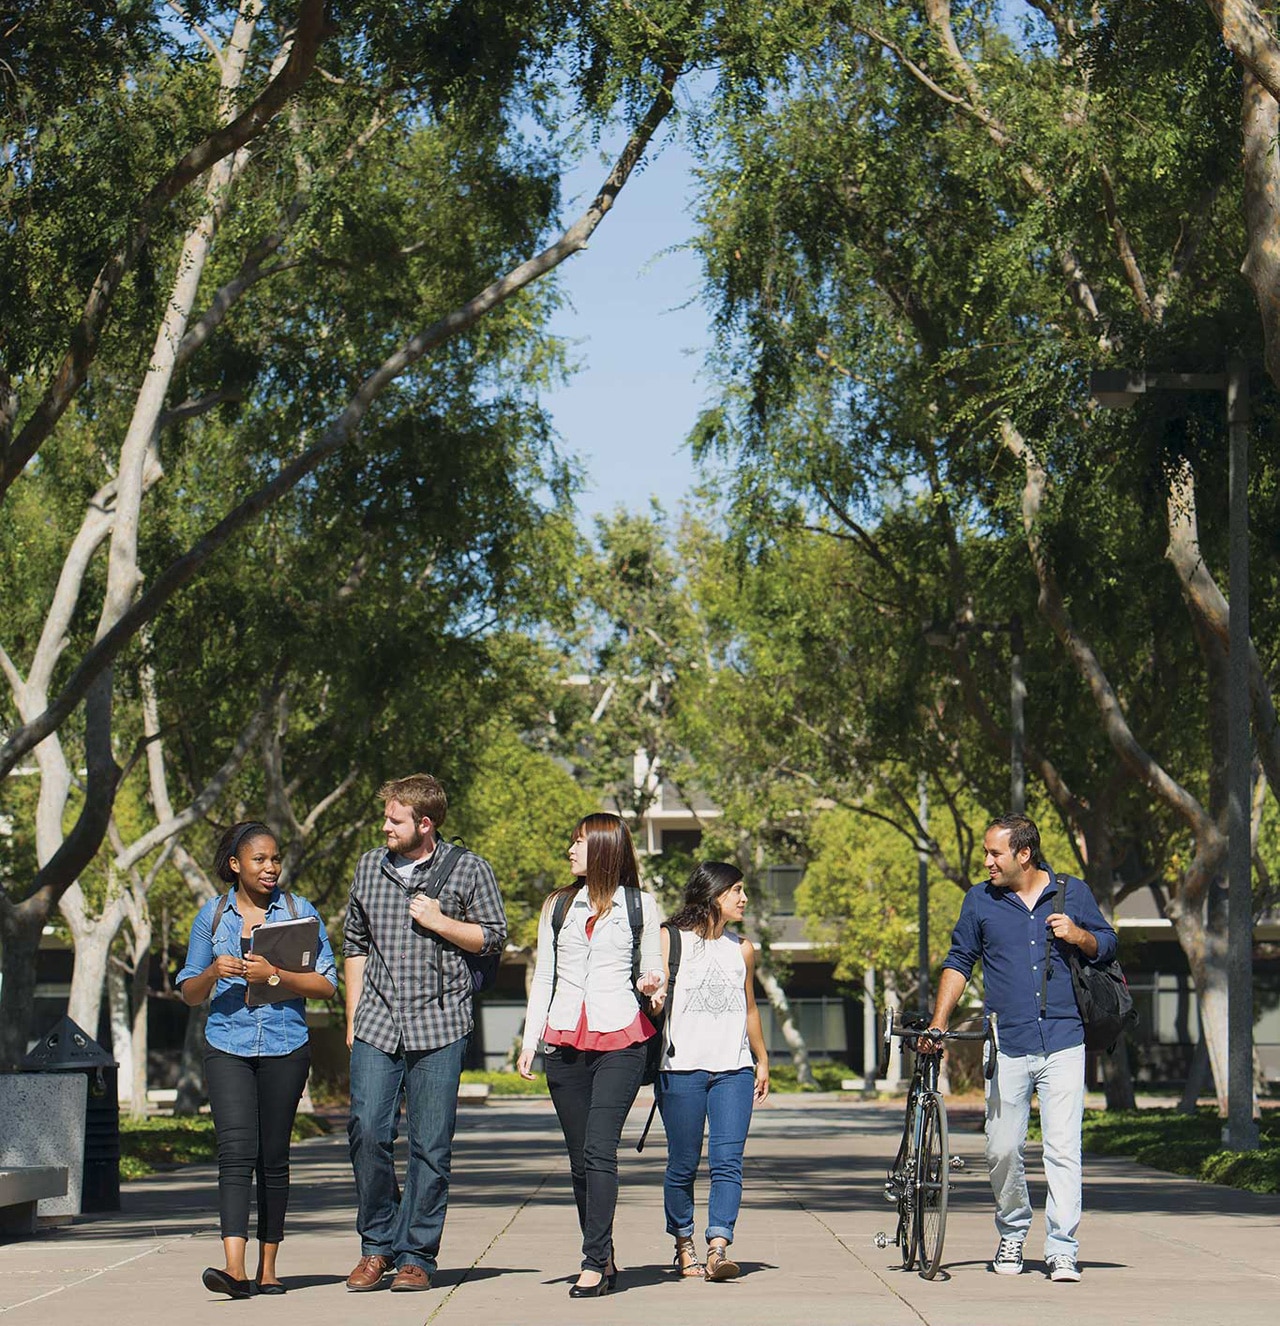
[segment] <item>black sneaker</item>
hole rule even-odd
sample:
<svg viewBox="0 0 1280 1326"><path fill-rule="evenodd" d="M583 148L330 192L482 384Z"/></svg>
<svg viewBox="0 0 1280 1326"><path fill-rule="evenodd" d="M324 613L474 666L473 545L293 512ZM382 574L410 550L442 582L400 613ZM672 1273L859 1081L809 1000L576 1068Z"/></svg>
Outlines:
<svg viewBox="0 0 1280 1326"><path fill-rule="evenodd" d="M1010 1237L1002 1237L991 1267L997 1275L1020 1275L1023 1269L1023 1242Z"/></svg>
<svg viewBox="0 0 1280 1326"><path fill-rule="evenodd" d="M1082 1278L1075 1259L1071 1256L1066 1254L1057 1254L1047 1259L1051 1281L1076 1282Z"/></svg>

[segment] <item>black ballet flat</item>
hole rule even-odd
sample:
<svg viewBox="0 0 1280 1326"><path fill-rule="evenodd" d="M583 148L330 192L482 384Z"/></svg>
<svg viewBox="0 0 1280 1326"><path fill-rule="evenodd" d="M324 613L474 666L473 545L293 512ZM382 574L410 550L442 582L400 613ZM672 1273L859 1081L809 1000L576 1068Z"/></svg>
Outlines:
<svg viewBox="0 0 1280 1326"><path fill-rule="evenodd" d="M260 1295L271 1296L276 1296L288 1293L286 1286L282 1283L278 1282L271 1282L264 1284L260 1282L255 1282L256 1293Z"/></svg>
<svg viewBox="0 0 1280 1326"><path fill-rule="evenodd" d="M612 1284L608 1276L602 1275L601 1280L595 1285L588 1287L583 1287L575 1283L569 1287L569 1295L570 1299L576 1299L605 1296L611 1291Z"/></svg>
<svg viewBox="0 0 1280 1326"><path fill-rule="evenodd" d="M237 1280L219 1268L207 1267L202 1273L201 1279L204 1287L212 1292L224 1294L233 1299L249 1299L251 1291L249 1280Z"/></svg>

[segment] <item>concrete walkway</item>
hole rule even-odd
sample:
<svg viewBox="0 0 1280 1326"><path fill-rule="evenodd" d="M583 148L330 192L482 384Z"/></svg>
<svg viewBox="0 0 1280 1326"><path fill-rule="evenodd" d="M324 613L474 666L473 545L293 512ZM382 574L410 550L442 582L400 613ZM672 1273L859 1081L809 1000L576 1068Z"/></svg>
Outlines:
<svg viewBox="0 0 1280 1326"><path fill-rule="evenodd" d="M238 1304L208 1295L198 1278L205 1264L220 1264L214 1170L198 1165L124 1186L124 1212L0 1247L0 1311L6 1322L62 1326L199 1326L247 1316L279 1326L371 1320L385 1326L559 1323L580 1318L617 1323L801 1323L805 1326L1024 1326L1070 1313L1070 1320L1168 1326L1273 1326L1280 1301L1280 1197L1261 1197L1183 1180L1123 1161L1087 1160L1081 1284L1051 1284L1039 1259L1042 1225L1038 1216L1028 1246L1028 1272L1018 1279L994 1277L986 1266L995 1244L978 1122L971 1110L953 1118L952 1149L969 1163L953 1183L945 1251L946 1273L931 1283L899 1269L895 1250L874 1247L876 1230L892 1230L893 1210L882 1197L883 1174L896 1146L898 1110L836 1096L780 1096L758 1111L748 1146L746 1195L734 1247L745 1274L736 1282L717 1284L673 1279L660 1202L665 1147L659 1124L642 1156L632 1147L648 1107L637 1104L624 1139L623 1188L615 1234L622 1271L617 1293L605 1299L569 1302L566 1291L578 1265L578 1233L556 1121L546 1100L497 1102L463 1111L455 1151L453 1195L435 1287L422 1294L348 1294L341 1283L360 1252L353 1228L353 1187L341 1133L294 1146L292 1211L280 1265L290 1294Z"/></svg>

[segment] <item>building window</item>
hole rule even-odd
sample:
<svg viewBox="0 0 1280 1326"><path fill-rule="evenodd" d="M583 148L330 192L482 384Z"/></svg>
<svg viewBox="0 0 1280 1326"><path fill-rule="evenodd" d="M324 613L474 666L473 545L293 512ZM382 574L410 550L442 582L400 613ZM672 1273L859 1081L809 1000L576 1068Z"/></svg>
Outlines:
<svg viewBox="0 0 1280 1326"><path fill-rule="evenodd" d="M780 916L795 915L795 897L796 889L803 876L803 867L796 865L769 866L766 871L765 886L771 903L773 914Z"/></svg>

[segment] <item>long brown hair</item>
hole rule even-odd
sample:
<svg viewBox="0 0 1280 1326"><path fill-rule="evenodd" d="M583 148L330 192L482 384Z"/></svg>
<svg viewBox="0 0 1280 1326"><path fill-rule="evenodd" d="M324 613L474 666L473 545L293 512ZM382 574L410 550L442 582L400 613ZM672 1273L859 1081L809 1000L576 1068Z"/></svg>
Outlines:
<svg viewBox="0 0 1280 1326"><path fill-rule="evenodd" d="M585 882L593 911L602 917L611 909L614 893L619 886L639 887L639 873L637 857L630 833L624 821L616 815L601 812L585 816L574 828L572 839L585 838L588 854ZM583 881L579 877L574 883L549 894L546 906L553 906L558 895L574 893Z"/></svg>

